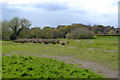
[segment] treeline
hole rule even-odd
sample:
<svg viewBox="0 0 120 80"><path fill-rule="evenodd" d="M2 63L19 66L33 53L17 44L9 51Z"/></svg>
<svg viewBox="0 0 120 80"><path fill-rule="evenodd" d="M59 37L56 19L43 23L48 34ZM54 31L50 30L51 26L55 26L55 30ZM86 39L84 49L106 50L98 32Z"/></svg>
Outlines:
<svg viewBox="0 0 120 80"><path fill-rule="evenodd" d="M65 38L73 39L88 38L93 38L93 36L97 34L97 35L100 34L108 34L112 35L116 34L115 35L119 34L120 30L120 28L115 28L111 26L95 25L94 26L79 24L74 24L66 26L67 25L60 25L56 27L57 28L47 26L42 29L39 27L30 28L31 24L31 22L29 20L25 19L21 19L17 17L14 17L14 18L8 21L6 20L2 21L2 40L13 40L21 38L33 38L48 39Z"/></svg>

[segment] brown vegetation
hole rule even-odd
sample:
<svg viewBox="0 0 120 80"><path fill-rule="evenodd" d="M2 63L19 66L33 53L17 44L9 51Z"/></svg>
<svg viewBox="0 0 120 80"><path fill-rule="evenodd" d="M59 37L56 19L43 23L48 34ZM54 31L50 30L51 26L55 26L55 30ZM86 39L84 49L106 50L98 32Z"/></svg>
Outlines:
<svg viewBox="0 0 120 80"><path fill-rule="evenodd" d="M65 45L69 43L69 41L63 41L52 39L17 39L15 40L14 41L14 42L19 43L31 43L29 42L34 43L42 43L49 44L50 43L55 44L59 44L59 43L63 45Z"/></svg>

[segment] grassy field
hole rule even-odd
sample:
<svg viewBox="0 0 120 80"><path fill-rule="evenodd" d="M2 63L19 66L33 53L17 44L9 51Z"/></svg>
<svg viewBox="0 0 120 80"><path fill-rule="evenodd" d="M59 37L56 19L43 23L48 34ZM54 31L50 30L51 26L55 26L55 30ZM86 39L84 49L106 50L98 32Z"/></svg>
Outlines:
<svg viewBox="0 0 120 80"><path fill-rule="evenodd" d="M2 69L3 74L3 78L104 78L104 77L97 74L88 70L89 69L79 69L78 67L71 64L66 64L62 62L49 58L44 58L34 57L28 56L30 57L17 56L11 55L13 56L4 56L3 59L2 67L3 71Z"/></svg>
<svg viewBox="0 0 120 80"><path fill-rule="evenodd" d="M11 55L14 54L18 56L18 55L27 56L45 56L43 55L52 56L69 57L73 59L80 60L89 61L97 63L101 63L100 64L109 68L112 70L118 70L118 37L108 37L104 36L106 37L96 37L96 39L81 39L71 40L73 39L68 40L70 43L66 45L54 44L47 44L31 43L15 43L11 41L2 41L2 52L3 56L7 55ZM59 39L62 40L66 40L64 39Z"/></svg>
<svg viewBox="0 0 120 80"><path fill-rule="evenodd" d="M0 80L1 80L2 76L2 41L0 41Z"/></svg>

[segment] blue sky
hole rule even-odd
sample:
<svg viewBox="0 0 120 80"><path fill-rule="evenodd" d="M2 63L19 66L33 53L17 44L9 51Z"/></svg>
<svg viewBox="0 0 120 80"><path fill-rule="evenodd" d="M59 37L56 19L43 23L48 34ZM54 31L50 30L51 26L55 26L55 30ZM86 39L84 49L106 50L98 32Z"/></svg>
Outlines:
<svg viewBox="0 0 120 80"><path fill-rule="evenodd" d="M120 0L0 0L0 2L2 5L2 19L5 20L9 20L16 16L20 18L25 18L31 21L32 25L32 27L37 26L37 27L50 26L55 27L59 25L69 25L75 23L82 23L88 25L99 25L99 24L107 26L108 25L110 25L116 27L118 26L118 1Z"/></svg>

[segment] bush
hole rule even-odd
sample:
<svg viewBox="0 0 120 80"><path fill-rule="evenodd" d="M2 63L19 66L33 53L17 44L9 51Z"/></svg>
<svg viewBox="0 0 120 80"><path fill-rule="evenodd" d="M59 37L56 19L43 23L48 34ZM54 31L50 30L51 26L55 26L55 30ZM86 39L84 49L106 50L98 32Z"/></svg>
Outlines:
<svg viewBox="0 0 120 80"><path fill-rule="evenodd" d="M88 39L93 38L94 35L93 34L91 31L85 28L77 28L73 29L70 33L67 33L66 38L71 39Z"/></svg>

